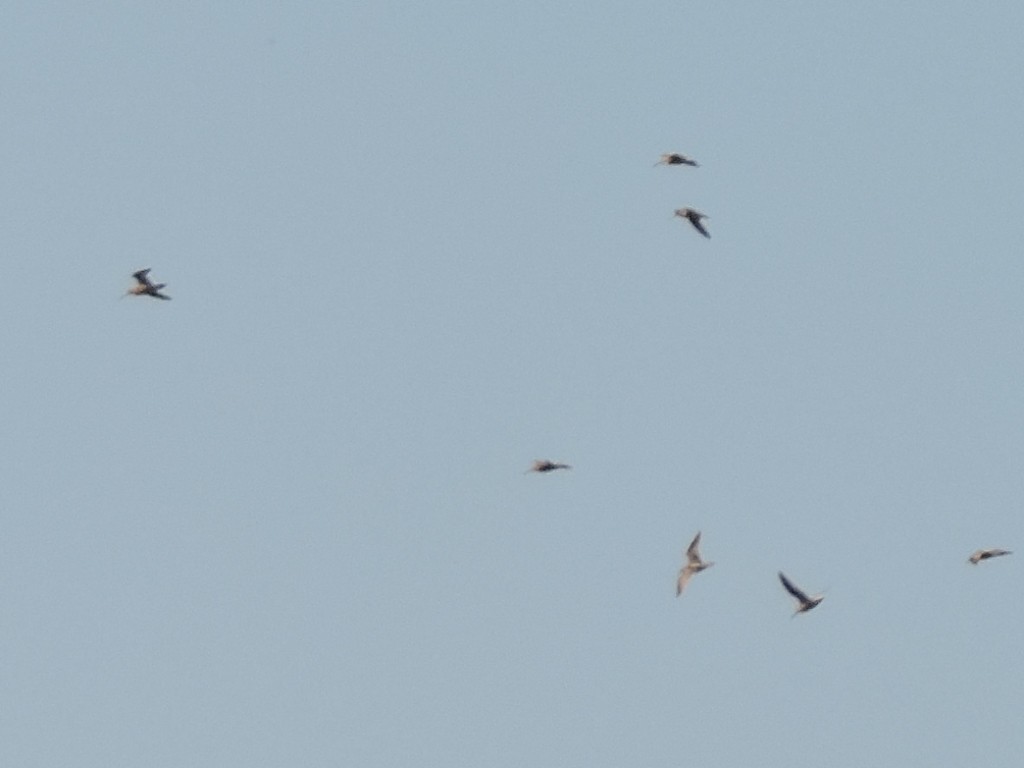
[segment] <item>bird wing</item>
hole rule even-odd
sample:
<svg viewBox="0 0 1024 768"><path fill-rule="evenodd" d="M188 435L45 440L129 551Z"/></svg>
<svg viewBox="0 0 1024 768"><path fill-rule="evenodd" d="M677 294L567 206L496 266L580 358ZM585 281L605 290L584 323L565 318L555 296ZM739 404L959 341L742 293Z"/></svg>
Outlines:
<svg viewBox="0 0 1024 768"><path fill-rule="evenodd" d="M151 269L152 268L146 268L137 271L133 273L133 277L137 280L138 283L144 286L150 286L151 284L147 276Z"/></svg>
<svg viewBox="0 0 1024 768"><path fill-rule="evenodd" d="M711 237L709 233L703 225L700 219L700 215L692 215L687 217L694 227L696 229L704 236L707 238Z"/></svg>
<svg viewBox="0 0 1024 768"><path fill-rule="evenodd" d="M690 562L694 562L701 563L701 558L699 552L699 545L701 538L701 532L699 531L694 538L688 547L685 554L687 558Z"/></svg>
<svg viewBox="0 0 1024 768"><path fill-rule="evenodd" d="M802 603L807 603L811 601L807 594L794 585L781 571L778 575L781 582L785 589L794 597Z"/></svg>
<svg viewBox="0 0 1024 768"><path fill-rule="evenodd" d="M994 549L980 550L973 555L972 554L972 559L976 556L979 560L983 560L1010 554L1011 552L1003 549L993 548Z"/></svg>
<svg viewBox="0 0 1024 768"><path fill-rule="evenodd" d="M677 597L681 595L694 572L688 565L679 571L677 582Z"/></svg>

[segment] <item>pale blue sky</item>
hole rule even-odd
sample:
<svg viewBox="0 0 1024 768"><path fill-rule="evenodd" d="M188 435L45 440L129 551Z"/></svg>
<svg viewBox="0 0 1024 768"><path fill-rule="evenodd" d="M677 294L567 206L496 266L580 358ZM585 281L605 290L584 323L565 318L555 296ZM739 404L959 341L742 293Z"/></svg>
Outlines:
<svg viewBox="0 0 1024 768"><path fill-rule="evenodd" d="M2 323L4 437L0 456L1 764L29 768L342 766L379 767L857 766L1011 765L1023 750L1021 565L1014 556L971 568L964 560L977 546L1023 547L1022 263L1018 222L1024 160L1024 7L1014 2L815 3L442 3L14 3L0 15ZM699 529L712 567L674 598L682 549ZM828 590L823 606L797 619L774 574L781 568L809 591ZM117 298L147 265L174 301ZM709 214L707 241L671 212L689 204ZM572 462L572 472L523 475L535 457ZM695 156L701 168L650 167L668 150Z"/></svg>

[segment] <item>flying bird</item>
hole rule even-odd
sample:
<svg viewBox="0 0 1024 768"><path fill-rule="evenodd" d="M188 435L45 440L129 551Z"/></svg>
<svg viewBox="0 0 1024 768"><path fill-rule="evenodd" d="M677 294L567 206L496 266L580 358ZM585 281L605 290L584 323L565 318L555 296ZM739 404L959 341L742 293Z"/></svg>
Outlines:
<svg viewBox="0 0 1024 768"><path fill-rule="evenodd" d="M533 472L544 473L559 469L569 469L573 468L569 464L553 462L548 460L535 460L532 467L525 472L526 473Z"/></svg>
<svg viewBox="0 0 1024 768"><path fill-rule="evenodd" d="M809 596L795 585L780 571L778 576L783 586L799 603L797 608L793 615L809 611L823 601L824 595Z"/></svg>
<svg viewBox="0 0 1024 768"><path fill-rule="evenodd" d="M1012 552L1004 549L992 548L994 549L983 549L975 551L969 558L969 563L976 565L981 561L1000 556L1012 554Z"/></svg>
<svg viewBox="0 0 1024 768"><path fill-rule="evenodd" d="M659 165L676 165L683 164L695 167L699 167L699 164L693 159L679 153L666 153L661 155L661 159L653 165L656 167Z"/></svg>
<svg viewBox="0 0 1024 768"><path fill-rule="evenodd" d="M686 564L678 573L676 596L680 596L693 575L710 567L715 563L704 561L699 552L699 546L702 532L698 532L684 553L687 560Z"/></svg>
<svg viewBox="0 0 1024 768"><path fill-rule="evenodd" d="M170 297L160 292L167 285L163 283L155 284L149 279L148 274L152 269L146 268L133 273L133 277L137 280L137 284L128 289L125 295L134 295L136 296L145 295L164 300L170 300Z"/></svg>
<svg viewBox="0 0 1024 768"><path fill-rule="evenodd" d="M697 231L707 238L711 236L701 222L701 220L709 217L702 213L692 208L687 207L675 210L674 215L687 219Z"/></svg>

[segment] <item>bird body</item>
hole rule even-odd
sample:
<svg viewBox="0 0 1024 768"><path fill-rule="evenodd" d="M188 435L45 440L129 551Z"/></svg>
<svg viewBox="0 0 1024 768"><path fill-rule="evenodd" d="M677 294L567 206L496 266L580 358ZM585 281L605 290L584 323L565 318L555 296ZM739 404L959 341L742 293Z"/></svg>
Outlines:
<svg viewBox="0 0 1024 768"><path fill-rule="evenodd" d="M824 595L819 595L809 596L792 582L780 571L778 576L783 586L799 603L793 615L811 610L823 601Z"/></svg>
<svg viewBox="0 0 1024 768"><path fill-rule="evenodd" d="M656 167L659 165L676 165L683 164L694 167L699 167L699 164L693 159L679 153L666 153L661 155L661 159L653 165Z"/></svg>
<svg viewBox="0 0 1024 768"><path fill-rule="evenodd" d="M137 282L137 284L128 289L125 295L134 295L136 296L145 295L164 300L170 300L170 297L160 292L167 285L163 283L155 284L149 279L148 274L151 270L150 267L136 271L133 275Z"/></svg>
<svg viewBox="0 0 1024 768"><path fill-rule="evenodd" d="M559 469L572 469L571 465L555 462L548 460L535 460L532 467L526 471L526 473L533 472L544 473L553 471Z"/></svg>
<svg viewBox="0 0 1024 768"><path fill-rule="evenodd" d="M981 549L976 551L970 556L969 561L972 564L976 565L981 561L996 557L1012 554L1012 551L1002 549L994 548L992 549Z"/></svg>
<svg viewBox="0 0 1024 768"><path fill-rule="evenodd" d="M699 546L702 532L698 532L688 547L684 554L686 558L687 562L679 572L677 580L676 591L677 597L681 595L687 584L694 574L698 573L712 566L715 563L703 560L699 552Z"/></svg>
<svg viewBox="0 0 1024 768"><path fill-rule="evenodd" d="M710 238L710 234L703 225L701 220L710 217L692 208L686 207L675 210L674 215L687 219L697 231L701 233L705 238Z"/></svg>

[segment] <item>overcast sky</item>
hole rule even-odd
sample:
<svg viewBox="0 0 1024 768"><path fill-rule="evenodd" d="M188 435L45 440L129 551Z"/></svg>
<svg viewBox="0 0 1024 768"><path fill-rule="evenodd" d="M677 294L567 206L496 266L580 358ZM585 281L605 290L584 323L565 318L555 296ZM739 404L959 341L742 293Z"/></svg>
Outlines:
<svg viewBox="0 0 1024 768"><path fill-rule="evenodd" d="M1014 556L968 566L976 547L1024 547L1024 364L1020 209L1024 160L1024 6L1015 2L464 3L16 2L0 13L0 253L0 348L4 363L0 452L1 763L22 768L507 767L868 766L1011 765L1023 750L1024 565ZM674 596L683 549L699 529L710 567ZM826 601L796 619L778 570ZM121 296L144 266L174 300ZM686 205L707 213L708 240L671 212ZM701 167L651 167L669 150L694 156ZM523 474L538 457L572 463L570 471Z"/></svg>

